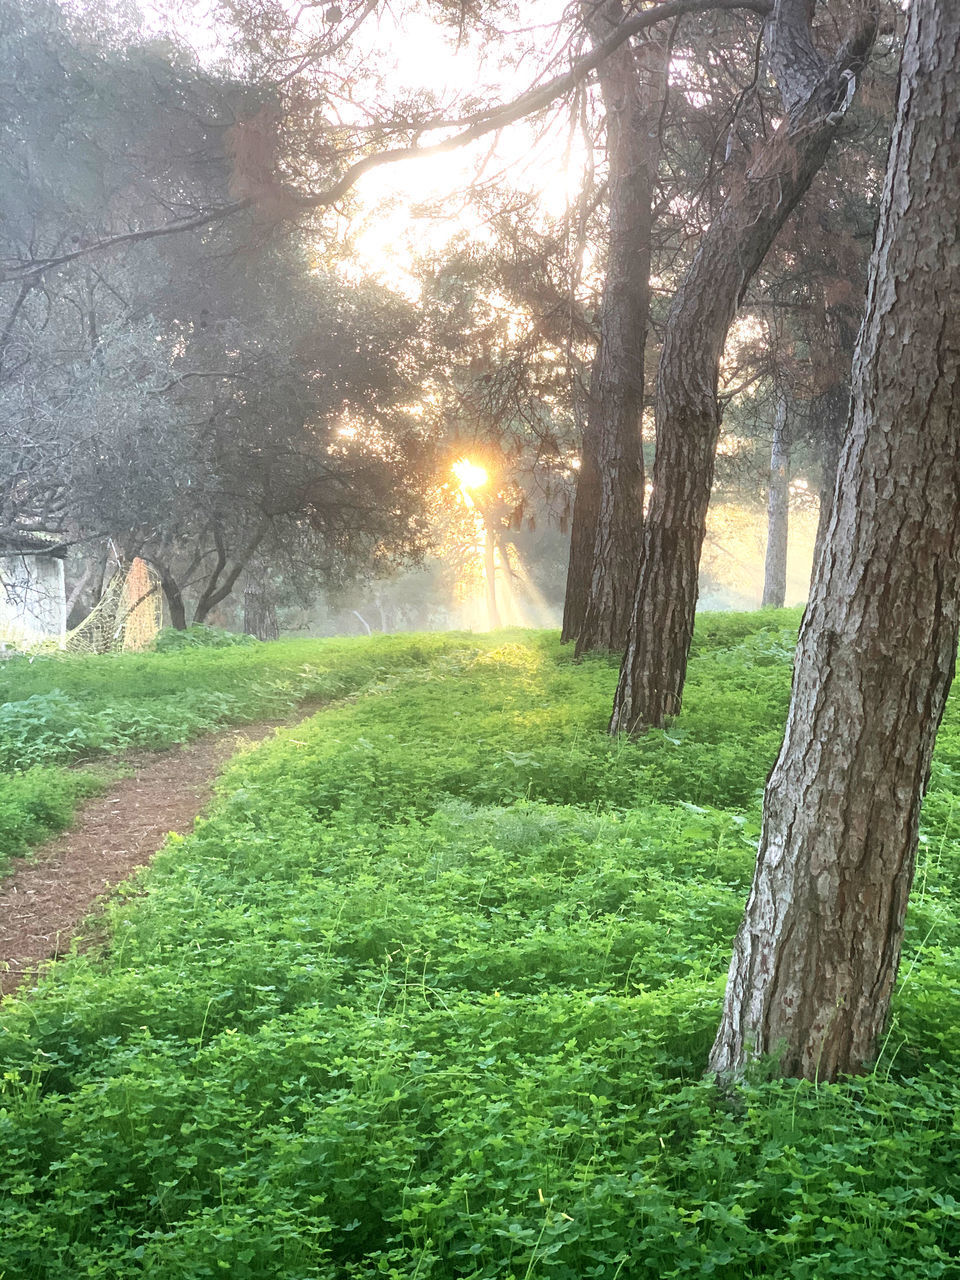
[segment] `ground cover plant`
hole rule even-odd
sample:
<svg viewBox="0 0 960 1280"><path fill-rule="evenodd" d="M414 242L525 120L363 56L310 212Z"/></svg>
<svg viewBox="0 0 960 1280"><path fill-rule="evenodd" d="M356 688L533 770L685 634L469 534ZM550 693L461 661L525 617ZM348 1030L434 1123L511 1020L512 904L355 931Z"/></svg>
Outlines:
<svg viewBox="0 0 960 1280"><path fill-rule="evenodd" d="M287 1280L534 1277L928 1277L960 1274L960 1085L960 925L956 911L960 721L953 701L938 749L895 1016L871 1075L829 1086L767 1080L760 1069L740 1088L723 1090L703 1078L730 950L753 865L760 791L783 729L795 614L703 619L680 720L636 743L612 742L603 733L616 667L601 658L575 665L551 635L507 634L439 647L234 764L214 810L192 835L174 840L110 913L108 943L60 962L31 997L0 1006L4 1074L0 1132L0 1272L9 1276L283 1277Z"/></svg>
<svg viewBox="0 0 960 1280"><path fill-rule="evenodd" d="M184 633L160 633L159 652L143 654L12 656L0 662L0 874L12 857L68 824L77 801L102 786L101 772L63 767L69 762L113 755L133 747L163 749L225 725L287 714L304 701L324 702L345 696L405 666L421 667L431 657L463 642L454 636L429 636L410 646L390 637L373 637L365 646L337 640L304 640L265 645L212 628L192 627Z"/></svg>

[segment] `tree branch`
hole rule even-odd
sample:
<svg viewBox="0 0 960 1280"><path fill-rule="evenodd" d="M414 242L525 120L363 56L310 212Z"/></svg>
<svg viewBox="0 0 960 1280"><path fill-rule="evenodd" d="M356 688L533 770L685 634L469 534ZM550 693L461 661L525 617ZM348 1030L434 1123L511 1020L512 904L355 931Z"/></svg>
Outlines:
<svg viewBox="0 0 960 1280"><path fill-rule="evenodd" d="M416 158L440 155L459 148L543 109L584 80L611 54L633 36L660 23L685 15L713 11L750 11L766 17L772 10L772 0L661 0L621 23L588 53L575 61L568 71L540 86L531 88L510 102L463 118L454 127L466 126L449 139L423 147L413 144L368 155L352 164L336 182L322 191L304 194L284 189L275 193L281 197L282 216L287 219L307 210L328 207L339 202L366 172L385 165ZM46 272L92 254L106 252L121 246L198 229L253 207L256 201L248 197L160 226L106 237L56 257L36 259L0 273L0 281L36 281ZM420 133L439 125L423 124Z"/></svg>
<svg viewBox="0 0 960 1280"><path fill-rule="evenodd" d="M210 209L186 219L179 219L161 226L107 236L64 254L46 258L34 259L0 273L0 283L17 280L34 284L48 271L94 254L109 251L124 245L137 243L183 232L198 229L234 215L252 206L252 198L244 199Z"/></svg>

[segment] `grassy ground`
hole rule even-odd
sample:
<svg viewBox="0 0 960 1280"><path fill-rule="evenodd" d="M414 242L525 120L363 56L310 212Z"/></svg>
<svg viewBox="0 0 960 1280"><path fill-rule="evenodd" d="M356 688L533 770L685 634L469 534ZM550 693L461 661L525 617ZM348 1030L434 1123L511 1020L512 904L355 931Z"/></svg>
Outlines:
<svg viewBox="0 0 960 1280"><path fill-rule="evenodd" d="M110 945L59 964L32 998L2 1006L3 1099L0 1114L0 1275L39 1278L73 1276L314 1280L673 1277L923 1277L960 1275L960 924L957 913L960 720L953 702L938 750L894 1019L871 1074L830 1087L754 1079L728 1094L702 1078L755 849L759 792L777 747L788 696L794 614L703 618L682 718L637 744L609 741L603 731L617 672L607 661L573 664L551 634L388 642L396 664L359 698L331 708L235 764L212 816L166 850L110 915ZM345 667L372 648L359 640L340 647Z"/></svg>
<svg viewBox="0 0 960 1280"><path fill-rule="evenodd" d="M302 641L224 648L184 648L169 652L139 655L13 657L0 662L0 875L9 866L9 859L68 825L78 801L102 787L102 771L67 767L69 762L106 759L131 747L164 748L226 725L287 714L305 699L327 701L349 694L399 668L419 666L463 641L447 635L420 638L414 646L392 637L376 637L364 645L341 641Z"/></svg>

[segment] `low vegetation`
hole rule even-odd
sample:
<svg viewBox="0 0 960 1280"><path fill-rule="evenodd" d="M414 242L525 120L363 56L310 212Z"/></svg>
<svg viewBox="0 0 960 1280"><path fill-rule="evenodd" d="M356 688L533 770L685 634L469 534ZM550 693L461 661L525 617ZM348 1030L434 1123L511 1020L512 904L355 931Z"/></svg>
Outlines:
<svg viewBox="0 0 960 1280"><path fill-rule="evenodd" d="M760 1066L742 1088L722 1089L702 1077L756 848L760 790L783 732L796 614L702 617L681 719L636 743L612 742L604 733L616 668L600 658L575 665L551 635L403 638L315 645L313 679L327 696L358 691L233 765L212 814L188 837L176 838L109 911L109 943L59 962L32 996L2 1006L0 1274L26 1278L79 1276L254 1280L510 1280L697 1276L885 1279L955 1276L960 1237L958 814L960 719L952 702L938 751L894 1019L871 1074L832 1086L768 1080ZM281 645L205 653L148 657L91 673L121 672L132 703L205 685L229 697L250 681L296 680L306 650ZM81 700L80 672L58 684L64 698Z"/></svg>
<svg viewBox="0 0 960 1280"><path fill-rule="evenodd" d="M161 631L157 653L134 655L8 657L0 663L0 873L9 866L9 859L68 824L78 800L101 789L102 773L63 766L136 748L163 749L225 725L287 715L304 701L323 702L349 694L391 672L411 664L416 667L459 643L455 636L422 637L415 646L390 637L377 637L363 647L347 641L295 641L264 645L243 636L225 644L227 634L214 628L192 627L183 633Z"/></svg>

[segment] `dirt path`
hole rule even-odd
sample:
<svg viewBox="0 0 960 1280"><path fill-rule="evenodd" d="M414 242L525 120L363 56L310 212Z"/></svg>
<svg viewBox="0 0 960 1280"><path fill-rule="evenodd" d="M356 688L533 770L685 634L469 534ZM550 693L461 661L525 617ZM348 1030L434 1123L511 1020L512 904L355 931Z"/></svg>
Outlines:
<svg viewBox="0 0 960 1280"><path fill-rule="evenodd" d="M214 781L228 759L245 744L259 742L287 722L271 721L239 726L164 752L141 752L120 758L134 773L111 784L105 793L82 804L72 828L41 847L0 884L0 996L35 976L39 964L66 950L76 929L106 891L149 862L170 831L186 833L212 796Z"/></svg>

